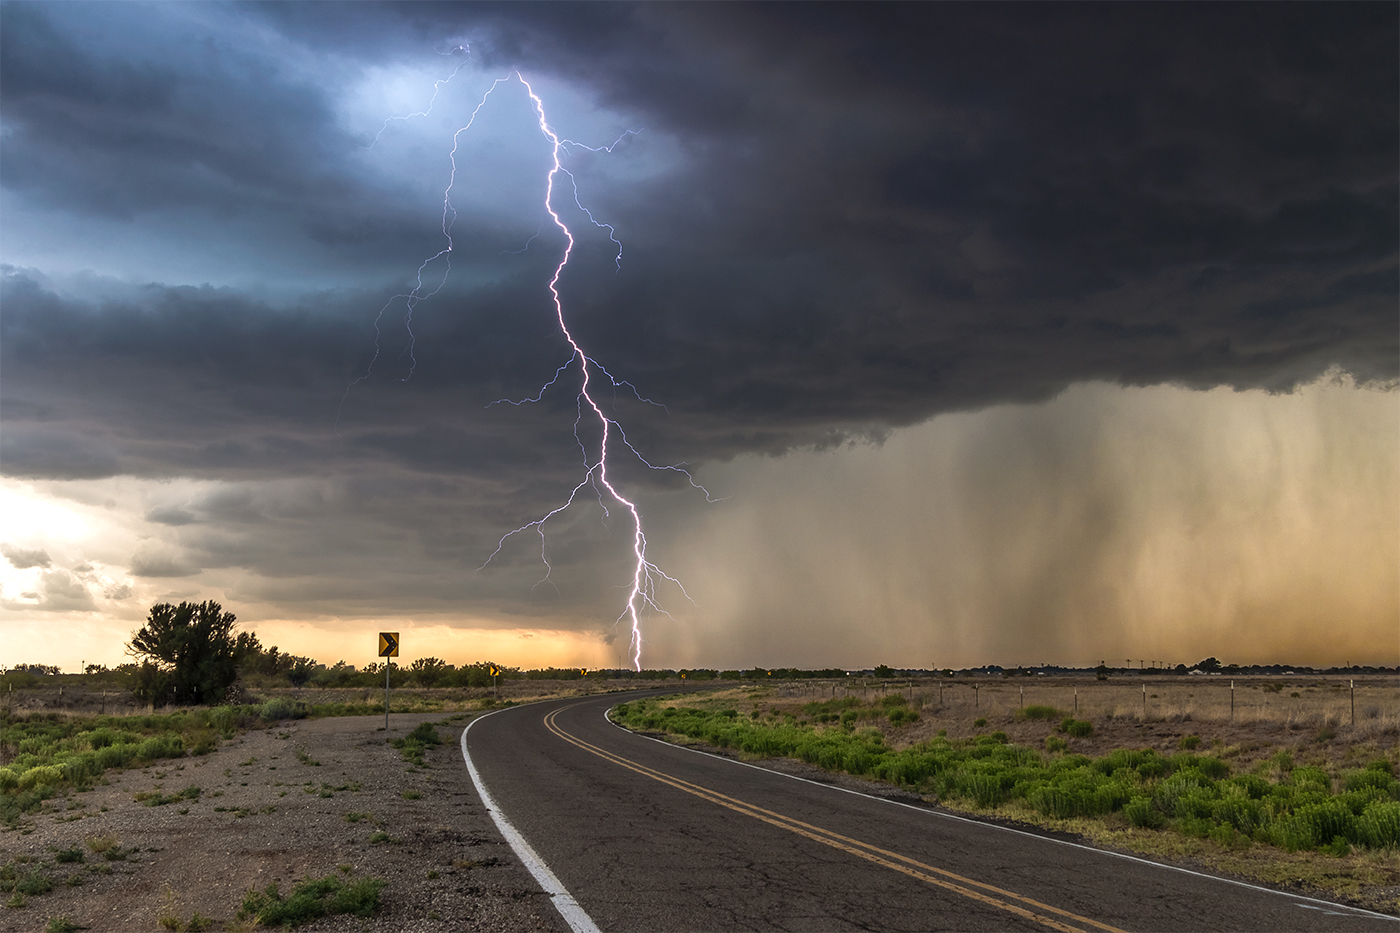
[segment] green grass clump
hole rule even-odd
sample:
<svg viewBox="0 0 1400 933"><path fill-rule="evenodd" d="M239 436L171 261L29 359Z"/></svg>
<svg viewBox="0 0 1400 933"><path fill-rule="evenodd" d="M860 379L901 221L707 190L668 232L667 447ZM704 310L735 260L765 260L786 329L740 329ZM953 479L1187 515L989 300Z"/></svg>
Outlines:
<svg viewBox="0 0 1400 933"><path fill-rule="evenodd" d="M431 723L422 723L403 738L389 740L389 744L400 751L403 758L416 766L421 767L425 766L424 753L428 748L442 744L443 740Z"/></svg>
<svg viewBox="0 0 1400 933"><path fill-rule="evenodd" d="M39 896L49 893L54 888L54 882L42 871L35 869L23 872L14 869L10 866L6 866L7 871L0 871L0 891L11 892L19 896L21 900L25 897Z"/></svg>
<svg viewBox="0 0 1400 933"><path fill-rule="evenodd" d="M73 922L71 919L66 916L50 917L45 927L45 933L72 933L86 928Z"/></svg>
<svg viewBox="0 0 1400 933"><path fill-rule="evenodd" d="M308 879L297 883L289 895L283 896L274 882L262 892L248 891L236 916L240 920L250 920L259 925L271 927L296 927L326 916L349 914L363 918L371 917L378 910L380 892L385 885L384 881L371 878L344 880L333 875L317 879Z"/></svg>
<svg viewBox="0 0 1400 933"><path fill-rule="evenodd" d="M259 710L259 716L264 722L273 723L285 720L304 718L308 712L305 704L293 702L283 697L275 697L264 702Z"/></svg>
<svg viewBox="0 0 1400 933"><path fill-rule="evenodd" d="M1061 712L1053 706L1043 705L1030 705L1016 712L1017 718L1023 720L1053 720L1061 717Z"/></svg>
<svg viewBox="0 0 1400 933"><path fill-rule="evenodd" d="M1088 721L1078 720L1071 717L1066 717L1060 722L1059 730L1073 737L1083 738L1091 735L1093 731L1092 723Z"/></svg>

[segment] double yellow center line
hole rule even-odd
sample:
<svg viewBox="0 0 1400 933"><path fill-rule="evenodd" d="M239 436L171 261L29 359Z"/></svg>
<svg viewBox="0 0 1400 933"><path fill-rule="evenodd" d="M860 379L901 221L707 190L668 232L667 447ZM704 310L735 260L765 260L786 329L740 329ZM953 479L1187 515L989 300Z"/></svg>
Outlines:
<svg viewBox="0 0 1400 933"><path fill-rule="evenodd" d="M1069 921L1112 933L1126 933L1116 927L1057 908L1007 890L935 867L908 857L754 805L646 766L589 743L563 730L555 718L571 706L550 712L543 721L550 732L567 742L622 767L741 814L788 831L987 905L998 908L1062 933L1086 933L1086 927L1071 925Z"/></svg>

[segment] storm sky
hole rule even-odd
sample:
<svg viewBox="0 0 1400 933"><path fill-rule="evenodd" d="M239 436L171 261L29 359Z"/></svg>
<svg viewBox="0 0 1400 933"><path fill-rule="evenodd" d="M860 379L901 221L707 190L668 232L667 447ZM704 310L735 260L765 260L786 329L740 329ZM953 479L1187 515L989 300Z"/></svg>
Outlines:
<svg viewBox="0 0 1400 933"><path fill-rule="evenodd" d="M1107 659L1396 663L1400 627L1399 18L1395 4L117 4L0 3L0 663L120 663L123 643L156 601L218 599L267 642L326 661L372 661L375 630L403 630L405 657L617 667L631 525L590 492L535 534L515 537L481 570L503 534L562 505L582 476L574 369L527 405L569 357L546 287L565 245L542 200L551 155L520 78L540 94L572 177L554 203L579 240L559 287L571 332L622 385L603 398L632 444L655 464L686 464L709 497L677 474L619 458L612 474L643 511L653 560L686 587L663 586L645 624L644 666L1090 664ZM419 270L438 293L405 312ZM450 179L451 273L442 224Z"/></svg>

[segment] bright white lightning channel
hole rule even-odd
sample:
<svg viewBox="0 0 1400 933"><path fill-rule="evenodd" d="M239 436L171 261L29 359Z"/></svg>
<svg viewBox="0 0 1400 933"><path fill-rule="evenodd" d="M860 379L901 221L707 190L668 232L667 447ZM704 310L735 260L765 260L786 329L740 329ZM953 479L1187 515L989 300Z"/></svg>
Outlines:
<svg viewBox="0 0 1400 933"><path fill-rule="evenodd" d="M583 456L584 474L562 504L538 518L504 534L478 571L489 565L512 536L532 530L540 535L541 559L547 570L540 583L548 581L553 568L547 559L544 526L550 519L569 508L587 486L593 488L605 518L611 516L608 499L625 512L631 524L633 567L627 598L616 624L629 624L629 659L634 669L641 670L642 616L646 609L671 617L658 601L658 588L663 581L673 583L689 601L683 585L649 560L641 513L636 503L623 495L609 475L609 456L620 442L647 468L680 473L711 502L716 501L682 465L652 465L628 440L620 424L606 414L592 395L595 369L612 387L627 387L639 400L662 408L658 403L641 396L630 382L616 378L585 352L567 326L559 284L577 240L554 206L554 197L560 174L568 178L575 206L617 246L616 263L621 267L622 245L611 225L598 221L581 202L575 177L563 165L562 156L567 146L609 153L619 142L636 132L630 130L609 146L589 147L559 136L547 120L543 100L517 71L493 81L463 126L454 133L450 155L451 171L443 199L442 232L447 245L420 264L413 289L391 298L374 318L375 350L366 372L347 387L347 392L370 375L379 354L380 324L384 314L401 299L405 305L403 322L408 333L409 372L402 380L410 379L416 366L411 316L419 303L438 294L447 283L453 248L452 229L458 214L451 204L456 177L459 139L470 129L489 98L504 83L519 81L528 95L541 132L551 148L551 165L545 180L544 209L566 240L565 248L548 285L558 326L573 352L535 396L518 400L502 399L490 404L508 403L516 406L540 401L569 369L577 364L581 381L573 432ZM595 417L602 437L594 451L579 436L580 424ZM387 120L375 138L376 142L393 120L428 115L440 89L460 72L461 65L447 78L435 83L433 99L423 112ZM425 283L429 267L441 260L442 274Z"/></svg>

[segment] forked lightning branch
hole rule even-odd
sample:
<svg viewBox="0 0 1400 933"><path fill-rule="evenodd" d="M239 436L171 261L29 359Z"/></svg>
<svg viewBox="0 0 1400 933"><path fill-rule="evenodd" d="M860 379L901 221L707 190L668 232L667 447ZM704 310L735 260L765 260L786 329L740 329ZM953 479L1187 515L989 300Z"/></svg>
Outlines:
<svg viewBox="0 0 1400 933"><path fill-rule="evenodd" d="M560 283L577 241L555 203L561 175L567 176L575 205L618 246L617 259L620 268L622 249L611 225L597 221L579 199L577 181L562 162L567 149L573 146L595 152L610 152L618 144L597 147L585 146L560 136L549 122L542 98L518 71L493 80L464 125L454 132L449 157L451 171L443 197L442 228L444 247L420 263L412 289L390 299L375 318L375 352L365 372L347 390L368 377L379 354L380 324L385 313L402 301L410 364L408 379L416 366L412 320L417 305L442 291L450 273L453 250L453 227L458 216L452 200L456 180L458 147L462 135L470 131L485 104L501 86L517 82L525 91L550 154L549 168L543 180L543 208L564 239L564 249L546 284L559 330L568 344L570 355L532 398L499 400L516 406L538 402L570 372L578 379L577 412L572 432L584 459L582 473L564 501L546 513L504 533L477 572L486 569L514 536L533 531L540 536L540 558L546 573L539 582L548 581L553 568L548 560L546 523L575 504L586 491L591 489L607 520L618 510L625 516L629 537L632 572L626 583L627 596L615 623L628 626L628 657L634 669L641 670L642 624L648 612L670 616L659 602L658 587L670 582L689 600L683 585L648 558L643 516L635 500L623 494L609 468L623 449L649 469L680 473L710 501L714 501L682 465L653 465L628 441L621 425L604 411L594 396L598 385L627 388L641 401L656 404L642 397L629 381L617 379L584 350L569 328ZM447 78L435 84L432 103L423 111L386 121L374 141L380 138L393 120L428 115L442 87L461 71L461 65ZM598 438L590 444L580 432L587 425L592 426Z"/></svg>

